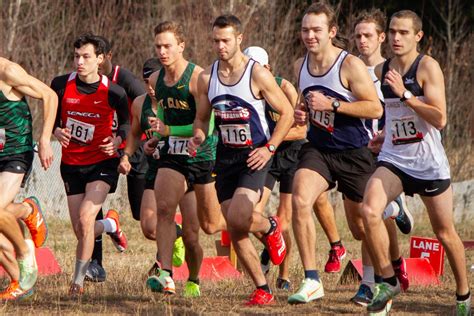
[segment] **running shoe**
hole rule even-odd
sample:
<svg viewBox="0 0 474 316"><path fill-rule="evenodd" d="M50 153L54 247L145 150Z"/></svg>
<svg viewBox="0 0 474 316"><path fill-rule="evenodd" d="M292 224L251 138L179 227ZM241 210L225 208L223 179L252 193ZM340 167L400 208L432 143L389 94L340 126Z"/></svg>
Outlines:
<svg viewBox="0 0 474 316"><path fill-rule="evenodd" d="M266 275L267 275L270 269L270 259L268 251L266 248L264 248L260 256L260 261L262 272Z"/></svg>
<svg viewBox="0 0 474 316"><path fill-rule="evenodd" d="M373 294L369 286L365 284L361 284L356 294L350 300L354 303L365 307L366 306L371 303L371 302L373 298Z"/></svg>
<svg viewBox="0 0 474 316"><path fill-rule="evenodd" d="M149 270L147 273L148 278L149 277L153 275L159 275L160 269L159 264L155 261L153 265Z"/></svg>
<svg viewBox="0 0 474 316"><path fill-rule="evenodd" d="M400 266L393 266L394 271L397 278L400 283L401 290L404 292L408 291L409 285L409 281L406 266L406 262L404 258L402 256L402 262Z"/></svg>
<svg viewBox="0 0 474 316"><path fill-rule="evenodd" d="M391 309L392 305L392 300L389 300L386 305L384 309L378 312L371 312L370 311L369 316L385 316L389 315L389 313Z"/></svg>
<svg viewBox="0 0 474 316"><path fill-rule="evenodd" d="M72 283L69 289L69 293L68 291L69 296L76 297L82 296L84 293L84 288L78 284Z"/></svg>
<svg viewBox="0 0 474 316"><path fill-rule="evenodd" d="M32 196L27 198L22 202L24 202L31 206L32 210L31 214L24 219L23 220L30 232L30 234L36 248L41 247L45 242L48 236L48 230L47 226L39 201L36 197Z"/></svg>
<svg viewBox="0 0 474 316"><path fill-rule="evenodd" d="M175 294L175 284L169 273L169 272L166 271L161 269L158 269L158 274L149 276L146 282L146 286L153 292L161 292L167 294Z"/></svg>
<svg viewBox="0 0 474 316"><path fill-rule="evenodd" d="M180 267L183 263L185 260L185 248L183 240L181 236L178 236L174 242L172 260L172 265L175 267ZM181 226L180 224L176 224L180 228L181 230Z"/></svg>
<svg viewBox="0 0 474 316"><path fill-rule="evenodd" d="M256 289L251 295L248 300L245 304L246 306L265 305L271 304L274 303L274 296L270 293L269 293L262 289Z"/></svg>
<svg viewBox="0 0 474 316"><path fill-rule="evenodd" d="M471 311L471 296L469 296L469 298L463 301L456 301L456 311L455 315L458 316L470 316L472 312Z"/></svg>
<svg viewBox="0 0 474 316"><path fill-rule="evenodd" d="M278 277L276 281L276 286L278 289L290 291L291 289L291 282L288 280Z"/></svg>
<svg viewBox="0 0 474 316"><path fill-rule="evenodd" d="M200 290L200 286L197 284L191 281L187 281L185 284L184 293L183 291L183 296L187 298L193 298L198 297L201 295Z"/></svg>
<svg viewBox="0 0 474 316"><path fill-rule="evenodd" d="M117 211L110 209L112 210L109 210L105 218L107 219L108 218L113 219L116 223L116 231L112 233L107 233L111 238L114 244L118 251L122 252L126 250L128 245L127 239L126 236L121 229L119 221L119 215Z"/></svg>
<svg viewBox="0 0 474 316"><path fill-rule="evenodd" d="M411 213L408 209L405 202L405 200L400 194L394 201L398 204L399 208L399 214L394 219L400 231L404 234L409 234L413 229L414 225L414 221L413 217Z"/></svg>
<svg viewBox="0 0 474 316"><path fill-rule="evenodd" d="M379 283L375 285L374 295L371 303L367 305L367 311L370 313L387 311L387 305L395 296L399 294L401 290L400 285L397 278L397 285L393 286L385 282Z"/></svg>
<svg viewBox="0 0 474 316"><path fill-rule="evenodd" d="M26 257L22 259L18 259L19 271L20 272L19 283L20 287L25 291L27 291L33 288L36 282L38 274L38 269L36 260L35 255L35 248L34 244L32 240L27 239L25 241L27 245L28 249L28 253Z"/></svg>
<svg viewBox="0 0 474 316"><path fill-rule="evenodd" d="M0 301L18 300L22 300L27 298L31 296L34 292L34 288L29 289L31 290L26 291L21 288L18 282L19 281L12 281L6 289L0 293Z"/></svg>
<svg viewBox="0 0 474 316"><path fill-rule="evenodd" d="M86 281L93 282L105 282L106 280L106 272L104 268L100 265L98 264L97 260L93 259L90 263L86 272L85 279Z"/></svg>
<svg viewBox="0 0 474 316"><path fill-rule="evenodd" d="M346 254L346 250L344 246L342 245L336 245L338 246L333 246L329 252L329 257L327 262L325 266L325 272L328 273L336 273L340 272L341 268L341 263L344 258L345 258Z"/></svg>
<svg viewBox="0 0 474 316"><path fill-rule="evenodd" d="M303 281L300 287L296 293L288 297L288 303L292 304L296 304L307 303L313 300L324 297L324 290L321 281L316 280L307 278L303 280Z"/></svg>
<svg viewBox="0 0 474 316"><path fill-rule="evenodd" d="M269 218L270 222L273 222L276 227L274 227L273 231L268 234L264 235L265 244L270 256L271 261L275 265L280 265L283 261L286 255L286 245L282 234L280 229L279 220L278 216L273 216Z"/></svg>

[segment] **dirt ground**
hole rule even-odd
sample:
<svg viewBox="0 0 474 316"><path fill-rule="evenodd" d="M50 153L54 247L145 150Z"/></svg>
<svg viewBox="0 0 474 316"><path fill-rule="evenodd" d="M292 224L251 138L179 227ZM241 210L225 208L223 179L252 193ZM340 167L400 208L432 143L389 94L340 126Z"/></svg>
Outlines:
<svg viewBox="0 0 474 316"><path fill-rule="evenodd" d="M217 282L201 281L202 297L194 299L184 299L181 294L184 282L177 282L177 294L173 296L166 296L148 291L145 286L145 275L153 262L155 247L154 243L145 239L141 234L138 223L132 220L130 214L125 213L123 226L129 240L129 247L125 253L120 254L116 252L108 237L104 235L104 265L107 272L107 281L103 283L86 283L85 288L86 294L80 299L69 298L67 293L75 259L75 242L70 222L49 220L50 236L47 244L54 252L63 270L63 274L40 278L36 287L36 293L30 298L22 302L11 302L0 304L0 313L7 315L75 315L92 314L115 315L131 314L150 315L196 315L200 314L213 315L231 314L254 315L284 315L353 314L358 315L365 314L365 309L348 302L357 289L358 284L338 285L340 274L332 274L320 273L325 289L325 297L309 304L294 306L286 303L288 293L284 291L276 291L276 303L268 307L246 307L242 304L253 290L250 279L245 276L235 281L231 280ZM408 293L399 295L394 302L391 315L452 315L454 303L454 280L446 260L445 274L442 278L442 285L430 287L410 287ZM338 216L338 223L344 244L348 250L348 255L343 263L344 267L350 258L360 258L360 245L350 237L345 220L342 216ZM291 252L291 282L296 289L302 277L302 270L296 248ZM318 240L318 264L322 269L327 258L328 244L318 224L316 224ZM417 224L412 235L433 237L426 214L415 217ZM207 236L203 234L201 239L206 256L215 256L214 240L219 236ZM474 239L473 223L463 223L456 226L463 240ZM409 237L401 234L399 240L402 253L408 256ZM269 275L269 284L274 287L277 271L274 266ZM474 249L466 252L469 269L474 262ZM474 284L474 273L469 272L471 288Z"/></svg>

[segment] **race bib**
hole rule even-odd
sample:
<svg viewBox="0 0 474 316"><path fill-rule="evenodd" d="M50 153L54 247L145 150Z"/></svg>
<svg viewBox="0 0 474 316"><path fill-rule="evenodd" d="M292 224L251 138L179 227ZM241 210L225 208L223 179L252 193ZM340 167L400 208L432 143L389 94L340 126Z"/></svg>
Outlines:
<svg viewBox="0 0 474 316"><path fill-rule="evenodd" d="M95 129L95 125L87 123L68 117L66 123L66 127L71 130L71 135L72 139L84 144L89 144L92 142Z"/></svg>
<svg viewBox="0 0 474 316"><path fill-rule="evenodd" d="M164 140L160 140L157 144L157 145L152 155L153 158L157 160L160 159L160 153L162 149L165 145L165 141Z"/></svg>
<svg viewBox="0 0 474 316"><path fill-rule="evenodd" d="M6 135L5 130L4 128L0 128L0 152L3 152L6 142Z"/></svg>
<svg viewBox="0 0 474 316"><path fill-rule="evenodd" d="M169 145L168 154L175 155L189 155L188 152L188 142L190 138L179 137L173 136L169 136L168 141Z"/></svg>
<svg viewBox="0 0 474 316"><path fill-rule="evenodd" d="M392 137L392 141L393 145L398 145L418 142L422 141L424 137L422 132L419 131L419 122L416 116L410 116L397 119L392 119L391 124Z"/></svg>
<svg viewBox="0 0 474 316"><path fill-rule="evenodd" d="M310 110L310 120L313 125L330 133L333 133L334 129L334 124L335 114L334 112L324 111L318 111Z"/></svg>
<svg viewBox="0 0 474 316"><path fill-rule="evenodd" d="M112 125L112 131L114 135L116 134L118 127L118 119L117 114L114 110L114 113Z"/></svg>
<svg viewBox="0 0 474 316"><path fill-rule="evenodd" d="M230 147L248 147L252 145L252 140L251 135L250 128L249 124L226 124L224 125L219 125L223 144Z"/></svg>

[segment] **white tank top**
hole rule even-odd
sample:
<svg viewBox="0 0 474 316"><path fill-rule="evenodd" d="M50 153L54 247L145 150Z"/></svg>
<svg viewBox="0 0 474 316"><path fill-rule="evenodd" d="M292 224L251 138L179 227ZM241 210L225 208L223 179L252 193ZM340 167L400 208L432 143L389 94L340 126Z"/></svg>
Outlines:
<svg viewBox="0 0 474 316"><path fill-rule="evenodd" d="M429 123L422 118L412 109L404 104L393 92L387 84L383 84L382 89L385 99L385 111L386 115L385 138L378 160L385 161L390 163L409 175L418 179L429 180L441 180L450 178L449 163L441 142L441 135L439 131ZM407 73L402 77L405 87L411 91L418 99L424 102L423 90L419 85L416 79L416 72L422 56L421 53L415 61ZM387 60L384 65L382 79L388 70L388 65L391 60Z"/></svg>
<svg viewBox="0 0 474 316"><path fill-rule="evenodd" d="M236 84L232 85L226 85L220 81L218 74L219 61L215 61L212 67L208 90L208 98L214 110L215 116L215 124L218 130L219 136L219 144L229 148L253 148L265 145L270 137L269 125L266 118L265 111L265 100L256 98L251 89L251 80L253 68L255 64L254 60L250 59L242 76Z"/></svg>
<svg viewBox="0 0 474 316"><path fill-rule="evenodd" d="M375 67L377 66L367 66L368 71L375 86L376 90L378 96L380 101L384 104L384 99L383 94L381 90L381 84L375 73ZM379 130L380 123L384 124L382 123L384 122L378 122L381 120L385 120L385 115L384 115L379 119L373 119L372 122L372 128L374 132Z"/></svg>

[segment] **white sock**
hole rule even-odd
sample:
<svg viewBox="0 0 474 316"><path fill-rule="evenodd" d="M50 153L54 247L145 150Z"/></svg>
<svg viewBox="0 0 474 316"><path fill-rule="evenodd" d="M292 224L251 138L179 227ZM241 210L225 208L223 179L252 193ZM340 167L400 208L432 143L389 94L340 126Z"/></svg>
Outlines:
<svg viewBox="0 0 474 316"><path fill-rule="evenodd" d="M363 277L361 283L366 285L370 287L372 289L375 283L374 276L374 267L372 266L363 265Z"/></svg>
<svg viewBox="0 0 474 316"><path fill-rule="evenodd" d="M107 233L112 233L116 232L117 228L116 221L110 218L105 218L107 219L98 220L98 222L102 223L104 227L104 232Z"/></svg>
<svg viewBox="0 0 474 316"><path fill-rule="evenodd" d="M84 280L90 261L90 260L83 261L83 260L76 259L75 269L73 279L73 283L76 284L80 285L82 288L84 281Z"/></svg>
<svg viewBox="0 0 474 316"><path fill-rule="evenodd" d="M398 216L399 214L400 209L398 205L395 201L392 201L386 208L383 213L383 218L384 220L388 218L394 218Z"/></svg>

